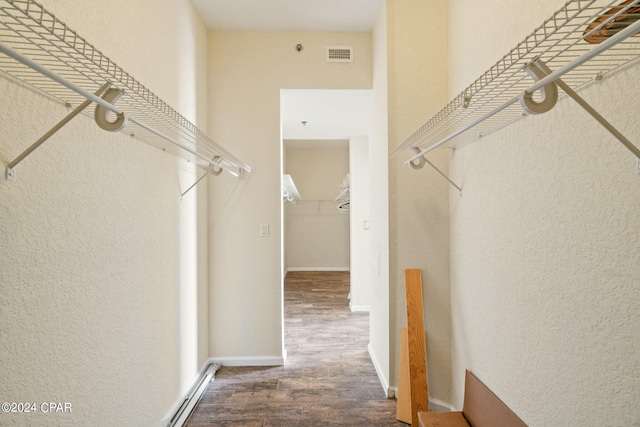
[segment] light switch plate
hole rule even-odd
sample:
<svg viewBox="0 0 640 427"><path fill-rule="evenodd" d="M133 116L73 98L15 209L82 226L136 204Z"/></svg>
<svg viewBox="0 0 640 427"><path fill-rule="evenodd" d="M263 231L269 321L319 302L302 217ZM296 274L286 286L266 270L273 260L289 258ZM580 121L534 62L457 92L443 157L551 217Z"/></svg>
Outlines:
<svg viewBox="0 0 640 427"><path fill-rule="evenodd" d="M269 224L260 224L260 237L268 237L269 233Z"/></svg>

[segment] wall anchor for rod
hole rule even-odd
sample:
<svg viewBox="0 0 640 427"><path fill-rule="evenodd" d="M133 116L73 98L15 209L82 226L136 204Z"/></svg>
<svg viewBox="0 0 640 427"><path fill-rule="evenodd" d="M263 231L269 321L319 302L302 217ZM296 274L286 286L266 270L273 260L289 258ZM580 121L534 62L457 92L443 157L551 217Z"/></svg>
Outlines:
<svg viewBox="0 0 640 427"><path fill-rule="evenodd" d="M423 155L412 161L408 163L413 169L417 170L423 168L425 163L430 165L434 169L443 177L453 186L459 191L460 195L462 195L462 188L456 184L444 173L436 166L431 162ZM414 153L418 154L422 151L417 147L411 147L411 149ZM414 160L418 160L417 164Z"/></svg>

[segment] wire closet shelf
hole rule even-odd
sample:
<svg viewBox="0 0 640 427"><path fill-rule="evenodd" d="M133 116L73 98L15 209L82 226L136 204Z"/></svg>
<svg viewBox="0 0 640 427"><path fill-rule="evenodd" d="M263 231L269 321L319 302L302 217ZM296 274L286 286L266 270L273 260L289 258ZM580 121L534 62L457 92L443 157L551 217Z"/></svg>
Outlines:
<svg viewBox="0 0 640 427"><path fill-rule="evenodd" d="M640 0L615 1L593 0L573 0L568 2L435 115L392 151L390 156L394 156L408 148L413 156L404 162L416 169L421 168L426 160L425 154L445 144L451 149L461 148L529 114L540 114L554 107L558 87L575 100L612 133L640 159L640 150L632 144L578 96L571 88L579 88L629 64L640 56ZM530 112L527 107L527 103L532 107Z"/></svg>
<svg viewBox="0 0 640 427"><path fill-rule="evenodd" d="M120 131L192 163L209 173L217 175L225 171L238 177L251 172L251 168L214 141L202 131L157 96L37 2L32 0L0 0L0 72L8 79L15 79L68 106L77 108L78 112L92 102L96 102L96 122L105 130ZM10 165L17 163L29 154L28 150ZM7 178L12 168L7 167Z"/></svg>

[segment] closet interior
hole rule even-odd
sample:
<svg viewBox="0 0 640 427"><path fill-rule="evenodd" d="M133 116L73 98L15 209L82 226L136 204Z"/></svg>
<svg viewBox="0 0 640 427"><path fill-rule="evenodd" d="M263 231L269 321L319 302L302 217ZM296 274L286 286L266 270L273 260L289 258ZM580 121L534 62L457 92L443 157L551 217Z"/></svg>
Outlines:
<svg viewBox="0 0 640 427"><path fill-rule="evenodd" d="M102 129L113 132L121 131L130 136L190 162L204 170L204 174L194 184L180 195L185 194L207 174L218 175L225 172L238 177L251 172L251 168L213 140L209 136L162 100L99 50L38 3L31 0L1 0L0 9L0 69L4 75L36 90L46 96L54 99L73 110L55 126L6 166L6 178L10 181L16 179L16 168L21 161L33 152L52 135L80 113L91 114L85 110L92 103L96 103L93 118Z"/></svg>
<svg viewBox="0 0 640 427"><path fill-rule="evenodd" d="M392 157L406 150L410 150L410 158L404 162L414 169L421 169L426 163L433 167L461 192L462 188L434 166L424 155L446 144L451 152L479 140L487 135L529 115L541 114L552 110L561 96L568 96L584 109L640 160L640 149L594 109L588 102L575 92L582 87L598 81L635 60L640 54L640 2L628 0L621 3L617 0L607 2L574 0L569 1L432 117L422 125L391 152Z"/></svg>

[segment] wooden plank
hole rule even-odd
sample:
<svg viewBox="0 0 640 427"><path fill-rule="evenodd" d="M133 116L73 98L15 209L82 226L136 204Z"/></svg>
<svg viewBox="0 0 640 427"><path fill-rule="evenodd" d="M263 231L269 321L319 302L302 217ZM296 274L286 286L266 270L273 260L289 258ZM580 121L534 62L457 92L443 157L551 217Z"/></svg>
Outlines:
<svg viewBox="0 0 640 427"><path fill-rule="evenodd" d="M419 427L469 427L470 425L465 418L462 412L419 412ZM492 427L496 427L494 424Z"/></svg>
<svg viewBox="0 0 640 427"><path fill-rule="evenodd" d="M467 369L465 379L465 384L463 412L471 425L478 426L496 426L527 427L527 425L503 402L485 385Z"/></svg>
<svg viewBox="0 0 640 427"><path fill-rule="evenodd" d="M396 418L399 421L409 424L412 422L411 409L410 377L409 366L408 343L408 332L407 328L401 328L401 334L400 355L398 381L398 393L396 397L397 401Z"/></svg>
<svg viewBox="0 0 640 427"><path fill-rule="evenodd" d="M412 426L418 427L418 411L429 411L427 377L426 350L423 315L423 306L421 270L417 269L405 269L408 339L411 403Z"/></svg>

